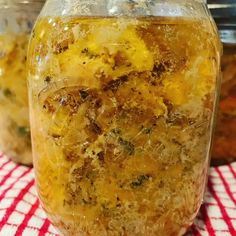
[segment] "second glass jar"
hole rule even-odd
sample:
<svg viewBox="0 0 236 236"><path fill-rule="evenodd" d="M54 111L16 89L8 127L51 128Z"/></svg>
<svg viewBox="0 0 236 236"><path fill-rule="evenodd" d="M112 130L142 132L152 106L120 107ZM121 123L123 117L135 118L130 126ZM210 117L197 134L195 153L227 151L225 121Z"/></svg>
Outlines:
<svg viewBox="0 0 236 236"><path fill-rule="evenodd" d="M6 0L0 0L0 115L0 150L7 154L10 158L16 162L29 165L32 164L32 159L29 121L28 98L27 85L26 60L29 37L35 20L41 9L44 1L37 0L24 1Z"/></svg>

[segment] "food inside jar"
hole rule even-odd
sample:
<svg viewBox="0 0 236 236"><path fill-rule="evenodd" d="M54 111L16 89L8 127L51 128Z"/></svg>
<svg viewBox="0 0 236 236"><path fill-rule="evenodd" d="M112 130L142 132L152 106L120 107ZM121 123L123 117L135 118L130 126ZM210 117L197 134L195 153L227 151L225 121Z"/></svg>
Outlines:
<svg viewBox="0 0 236 236"><path fill-rule="evenodd" d="M218 118L216 128L213 150L213 157L212 164L216 165L228 163L236 160L236 54L235 47L229 47L225 46L225 52L222 58L222 81L220 101Z"/></svg>
<svg viewBox="0 0 236 236"><path fill-rule="evenodd" d="M211 23L203 19L153 17L132 19L128 18L92 18L60 17L40 19L34 30L29 52L29 80L32 133L36 175L39 194L44 208L55 225L66 235L177 235L181 235L192 222L202 202L210 145L219 61L219 42Z"/></svg>
<svg viewBox="0 0 236 236"><path fill-rule="evenodd" d="M7 154L10 158L19 163L26 164L32 164L31 147L28 108L28 97L26 75L26 58L28 42L28 34L21 34L7 33L0 35L0 114L1 112L0 121L0 128L1 132L0 137L0 147L3 152Z"/></svg>

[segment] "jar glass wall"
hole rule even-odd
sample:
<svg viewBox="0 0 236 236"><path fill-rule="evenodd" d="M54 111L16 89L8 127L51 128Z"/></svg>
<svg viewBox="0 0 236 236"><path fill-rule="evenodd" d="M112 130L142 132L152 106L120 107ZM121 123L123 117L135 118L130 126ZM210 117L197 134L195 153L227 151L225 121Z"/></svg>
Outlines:
<svg viewBox="0 0 236 236"><path fill-rule="evenodd" d="M60 6L59 1L51 0L46 5L34 29L29 50L29 84L31 123L35 171L38 191L43 206L49 217L59 230L66 235L182 235L194 219L202 202L207 172L218 82L220 55L220 45L215 25L204 4L198 1L65 1Z"/></svg>
<svg viewBox="0 0 236 236"><path fill-rule="evenodd" d="M6 1L0 0L0 115L0 149L15 161L24 164L31 164L32 160L29 123L28 99L26 73L26 59L29 36L35 20L41 9L43 1L16 1L10 0Z"/></svg>

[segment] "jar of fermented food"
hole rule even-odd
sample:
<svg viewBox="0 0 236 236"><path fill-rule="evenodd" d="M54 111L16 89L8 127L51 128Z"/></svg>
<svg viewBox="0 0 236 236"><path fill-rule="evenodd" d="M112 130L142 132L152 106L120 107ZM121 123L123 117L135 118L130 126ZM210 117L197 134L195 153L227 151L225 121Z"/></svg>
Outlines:
<svg viewBox="0 0 236 236"><path fill-rule="evenodd" d="M217 25L219 29L221 39L223 46L224 51L222 59L222 81L221 92L218 117L215 136L213 149L213 153L212 164L216 165L228 163L236 160L236 8L233 3L225 4L225 1L222 0L217 2L217 5L212 1L209 2L212 13L215 18Z"/></svg>
<svg viewBox="0 0 236 236"><path fill-rule="evenodd" d="M30 107L33 148L37 187L43 207L54 224L64 235L81 235L172 236L182 235L193 221L202 202L208 166L218 82L220 54L220 44L213 20L208 14L207 7L202 1L190 0L166 0L162 1L138 0L130 1L126 0L66 1L48 0L37 22L32 35L28 54Z"/></svg>
<svg viewBox="0 0 236 236"><path fill-rule="evenodd" d="M7 0L0 0L0 115L0 150L7 154L11 158L15 161L24 164L31 164L32 160L28 111L28 99L26 73L26 60L28 41L31 29L37 15L40 11L44 1L36 0L21 1Z"/></svg>

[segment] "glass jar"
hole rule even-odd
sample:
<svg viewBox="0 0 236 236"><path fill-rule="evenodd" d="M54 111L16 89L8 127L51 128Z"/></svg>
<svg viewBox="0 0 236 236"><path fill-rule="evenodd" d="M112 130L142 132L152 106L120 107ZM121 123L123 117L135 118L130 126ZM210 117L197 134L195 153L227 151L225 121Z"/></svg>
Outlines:
<svg viewBox="0 0 236 236"><path fill-rule="evenodd" d="M29 119L27 86L26 71L26 59L28 42L31 29L36 17L41 9L43 1L26 1L0 0L0 114L1 112L0 121L0 150L7 154L11 158L15 161L24 164L32 164L31 143L30 138Z"/></svg>
<svg viewBox="0 0 236 236"><path fill-rule="evenodd" d="M217 25L219 29L221 40L223 44L224 51L222 59L222 68L223 76L221 93L220 100L220 106L217 123L213 149L213 153L212 164L215 165L225 164L236 160L236 8L233 3L225 4L225 1L217 1L217 5L213 4L212 1L209 2L212 13L215 18Z"/></svg>
<svg viewBox="0 0 236 236"><path fill-rule="evenodd" d="M55 226L65 235L166 235L182 235L193 221L202 202L207 173L218 82L220 54L220 44L213 20L209 15L205 4L200 1L181 0L151 1L106 0L94 1L66 1L48 0L37 22L32 35L28 54L30 107L35 172L38 192L44 209Z"/></svg>

